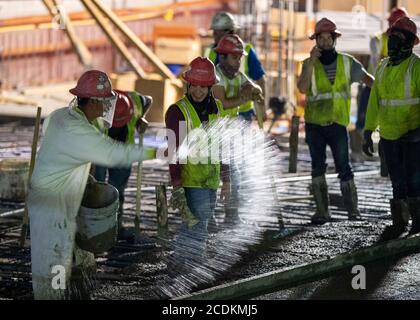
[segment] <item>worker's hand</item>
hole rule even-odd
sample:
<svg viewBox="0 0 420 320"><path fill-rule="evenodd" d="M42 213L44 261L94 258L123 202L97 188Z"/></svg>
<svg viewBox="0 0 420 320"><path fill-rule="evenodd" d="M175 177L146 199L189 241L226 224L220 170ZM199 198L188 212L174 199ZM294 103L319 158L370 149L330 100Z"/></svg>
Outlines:
<svg viewBox="0 0 420 320"><path fill-rule="evenodd" d="M310 60L313 64L316 60L316 59L320 57L321 55L321 50L316 46L314 46L311 51L310 54Z"/></svg>
<svg viewBox="0 0 420 320"><path fill-rule="evenodd" d="M223 182L223 183L220 196L220 200L226 202L224 203L228 203L230 198L230 182Z"/></svg>
<svg viewBox="0 0 420 320"><path fill-rule="evenodd" d="M373 141L371 137L372 133L373 132L369 130L365 130L364 135L363 148L362 146L363 151L367 156L372 157L373 155L374 150Z"/></svg>
<svg viewBox="0 0 420 320"><path fill-rule="evenodd" d="M264 97L262 93L258 93L253 96L253 101L256 101L257 103L262 105L265 106L265 101Z"/></svg>
<svg viewBox="0 0 420 320"><path fill-rule="evenodd" d="M181 215L182 221L187 224L188 227L190 228L197 224L200 221L194 217L187 204L187 201L184 188L180 187L177 187L173 189L171 197L169 204L172 208L179 211Z"/></svg>
<svg viewBox="0 0 420 320"><path fill-rule="evenodd" d="M137 121L136 126L137 131L140 135L144 134L146 130L148 127L148 121L146 119L142 118Z"/></svg>
<svg viewBox="0 0 420 320"><path fill-rule="evenodd" d="M251 82L246 82L241 88L239 94L243 101L252 101L253 99L254 91L254 87Z"/></svg>

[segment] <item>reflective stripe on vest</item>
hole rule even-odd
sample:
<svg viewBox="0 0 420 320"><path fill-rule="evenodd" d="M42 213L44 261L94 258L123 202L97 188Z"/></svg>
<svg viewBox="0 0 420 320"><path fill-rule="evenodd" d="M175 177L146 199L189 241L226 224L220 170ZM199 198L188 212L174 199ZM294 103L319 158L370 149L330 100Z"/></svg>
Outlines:
<svg viewBox="0 0 420 320"><path fill-rule="evenodd" d="M380 99L379 104L381 107L388 106L396 106L394 107L420 104L420 97L412 97L411 92L411 87L412 71L415 61L415 55L413 55L408 59L410 59L407 71L405 75L404 82L404 99ZM378 82L379 84L382 79L383 74L385 69L389 62L389 58L386 58L383 62L377 74Z"/></svg>
<svg viewBox="0 0 420 320"><path fill-rule="evenodd" d="M339 53L336 62L336 71L334 83L331 83L323 66L319 60L316 60L312 74L310 90L307 94L305 113L305 122L322 125L332 123L337 123L346 127L350 121L351 90L350 92L351 73L352 57L345 54Z"/></svg>

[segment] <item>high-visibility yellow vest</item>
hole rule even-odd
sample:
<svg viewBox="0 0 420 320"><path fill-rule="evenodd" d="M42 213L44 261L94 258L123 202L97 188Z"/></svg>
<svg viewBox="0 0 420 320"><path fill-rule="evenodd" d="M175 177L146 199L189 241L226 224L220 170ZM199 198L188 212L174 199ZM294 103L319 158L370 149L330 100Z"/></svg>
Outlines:
<svg viewBox="0 0 420 320"><path fill-rule="evenodd" d="M309 90L307 93L305 113L305 122L321 125L327 125L335 123L345 126L349 125L350 119L351 91L350 92L351 78L351 68L353 60L351 56L338 52L335 81L331 85L324 68L318 58L315 63Z"/></svg>
<svg viewBox="0 0 420 320"><path fill-rule="evenodd" d="M218 72L217 73L223 78L224 82L224 86L226 98L238 97L240 95L241 83L241 76L239 75L232 79L230 79L226 76L224 74L219 65L216 68ZM253 107L253 101L249 101L237 107L228 109L223 109L221 115L221 116L226 117L237 117L239 112L245 112L251 110Z"/></svg>
<svg viewBox="0 0 420 320"><path fill-rule="evenodd" d="M374 130L379 125L381 137L390 140L396 140L409 131L420 127L420 88L417 87L418 80L413 77L414 72L418 76L420 76L420 57L413 53L409 58L406 59L398 65L388 67L389 58L384 59L379 65L375 77L374 87L369 102L365 126L366 130Z"/></svg>
<svg viewBox="0 0 420 320"><path fill-rule="evenodd" d="M186 164L182 166L181 178L183 187L212 189L216 190L218 188L220 180L220 164L211 164L211 160L210 158L211 152L209 149L209 158L206 160L207 164L200 163L196 164L192 163L188 158ZM186 121L187 134L193 130L201 126L201 121L196 111L186 96L179 100L176 104L183 114ZM218 115L209 115L209 121L215 120L219 115L222 106L220 100L215 100L219 111Z"/></svg>
<svg viewBox="0 0 420 320"><path fill-rule="evenodd" d="M249 71L248 58L250 50L253 48L252 44L248 43L247 43L244 48L247 54L246 56L242 58L240 67L239 71L240 71L249 77ZM216 62L217 54L214 50L214 46L208 46L204 52L204 56L207 57L214 63ZM238 112L247 112L253 109L254 105L253 101L250 101L238 107L239 108ZM235 116L233 111L227 114L230 116Z"/></svg>

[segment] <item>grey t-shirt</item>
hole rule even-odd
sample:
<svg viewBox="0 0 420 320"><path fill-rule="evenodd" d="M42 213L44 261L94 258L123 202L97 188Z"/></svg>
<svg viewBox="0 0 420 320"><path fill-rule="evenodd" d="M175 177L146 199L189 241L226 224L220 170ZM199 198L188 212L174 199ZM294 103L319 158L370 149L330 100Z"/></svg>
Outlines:
<svg viewBox="0 0 420 320"><path fill-rule="evenodd" d="M348 56L353 59L351 70L351 83L358 82L360 82L367 73L367 72L363 66L358 60L351 56ZM331 84L333 84L335 80L336 72L337 60L335 60L332 64L328 65L323 65L328 78L330 80ZM306 59L304 63L308 63Z"/></svg>

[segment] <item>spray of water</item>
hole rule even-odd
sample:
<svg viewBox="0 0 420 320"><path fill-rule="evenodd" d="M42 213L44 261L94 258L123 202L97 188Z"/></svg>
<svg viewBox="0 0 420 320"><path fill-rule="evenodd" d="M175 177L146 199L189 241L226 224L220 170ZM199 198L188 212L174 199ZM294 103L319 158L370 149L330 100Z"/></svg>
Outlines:
<svg viewBox="0 0 420 320"><path fill-rule="evenodd" d="M177 156L180 161L202 164L222 164L222 180L230 180L230 200L221 201L218 197L216 220L218 224L218 233L208 235L208 222L210 221L216 200L214 192L194 192L189 195L195 215L199 210L200 223L192 228L182 225L176 237L173 253L166 260L168 276L155 287L154 295L160 298L176 297L190 292L198 287L208 286L219 276L238 262L251 246L260 243L267 229L280 229L282 221L278 201L274 177L280 176L280 155L277 145L265 135L263 131L252 127L251 123L235 119L224 118L206 124L190 132L179 149Z"/></svg>

